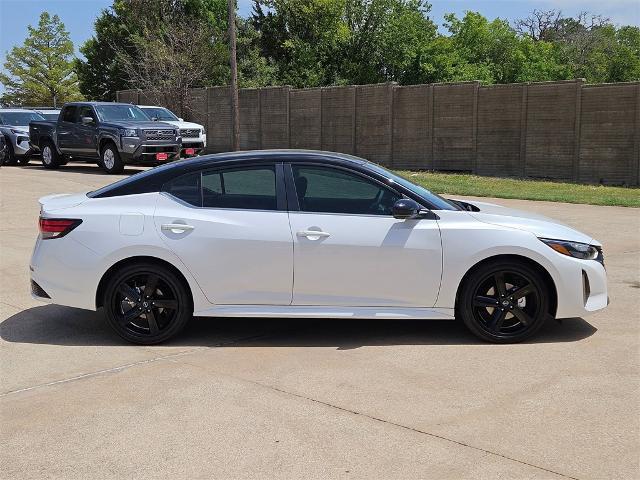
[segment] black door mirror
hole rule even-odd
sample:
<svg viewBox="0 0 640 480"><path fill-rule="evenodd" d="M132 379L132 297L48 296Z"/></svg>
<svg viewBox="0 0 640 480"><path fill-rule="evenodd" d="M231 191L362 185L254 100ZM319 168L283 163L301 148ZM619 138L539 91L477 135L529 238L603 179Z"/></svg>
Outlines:
<svg viewBox="0 0 640 480"><path fill-rule="evenodd" d="M412 199L408 199L404 198L406 199L401 199L395 202L393 206L392 211L394 218L399 219L404 219L413 218L419 216L421 209L420 205Z"/></svg>
<svg viewBox="0 0 640 480"><path fill-rule="evenodd" d="M92 117L84 116L80 118L83 125L90 125L95 123L93 118Z"/></svg>

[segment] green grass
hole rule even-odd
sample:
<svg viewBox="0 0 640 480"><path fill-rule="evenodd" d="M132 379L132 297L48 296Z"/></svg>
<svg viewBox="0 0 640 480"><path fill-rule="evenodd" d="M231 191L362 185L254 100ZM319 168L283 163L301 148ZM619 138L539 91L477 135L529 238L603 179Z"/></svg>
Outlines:
<svg viewBox="0 0 640 480"><path fill-rule="evenodd" d="M398 171L402 176L429 189L433 192L445 195L460 195L535 200L613 206L640 207L640 188L617 187L596 185L586 185L535 180L486 177L467 174L459 174L409 171Z"/></svg>

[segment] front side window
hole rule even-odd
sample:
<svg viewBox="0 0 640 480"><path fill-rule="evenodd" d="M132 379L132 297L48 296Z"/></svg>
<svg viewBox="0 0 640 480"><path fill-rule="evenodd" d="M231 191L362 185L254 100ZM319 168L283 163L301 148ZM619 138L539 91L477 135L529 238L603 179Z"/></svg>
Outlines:
<svg viewBox="0 0 640 480"><path fill-rule="evenodd" d="M83 117L87 117L92 118L94 123L95 123L96 120L95 115L91 107L87 106L81 106L79 110L78 119L78 123L81 123Z"/></svg>
<svg viewBox="0 0 640 480"><path fill-rule="evenodd" d="M392 215L392 208L396 201L400 199L401 195L367 178L340 169L311 166L302 166L292 165L294 179L300 210L307 212L352 214L361 215Z"/></svg>
<svg viewBox="0 0 640 480"><path fill-rule="evenodd" d="M75 116L77 109L77 107L73 106L69 106L64 109L62 113L62 120L65 122L74 123L75 121Z"/></svg>
<svg viewBox="0 0 640 480"><path fill-rule="evenodd" d="M274 166L262 166L216 171L204 172L202 176L202 188L203 206L211 208L228 208L270 210L277 210L276 189L276 178Z"/></svg>

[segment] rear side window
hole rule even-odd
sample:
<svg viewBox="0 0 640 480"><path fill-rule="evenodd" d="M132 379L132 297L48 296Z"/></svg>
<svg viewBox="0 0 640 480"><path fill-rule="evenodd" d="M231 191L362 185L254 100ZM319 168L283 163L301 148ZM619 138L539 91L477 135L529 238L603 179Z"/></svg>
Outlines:
<svg viewBox="0 0 640 480"><path fill-rule="evenodd" d="M77 107L73 106L69 106L64 109L62 113L62 120L65 122L71 122L71 123L75 122L75 116Z"/></svg>
<svg viewBox="0 0 640 480"><path fill-rule="evenodd" d="M202 202L201 191L201 175L199 171L181 176L169 182L164 186L163 191L164 191L189 204L195 206L201 206Z"/></svg>
<svg viewBox="0 0 640 480"><path fill-rule="evenodd" d="M277 210L275 169L272 165L263 167L251 167L228 170L205 172L202 176L202 188L203 206L210 208L226 208L272 210Z"/></svg>
<svg viewBox="0 0 640 480"><path fill-rule="evenodd" d="M261 166L232 169L190 173L172 180L163 187L164 191L193 206L211 208L226 208L260 210L277 210L276 183L275 167L271 166Z"/></svg>

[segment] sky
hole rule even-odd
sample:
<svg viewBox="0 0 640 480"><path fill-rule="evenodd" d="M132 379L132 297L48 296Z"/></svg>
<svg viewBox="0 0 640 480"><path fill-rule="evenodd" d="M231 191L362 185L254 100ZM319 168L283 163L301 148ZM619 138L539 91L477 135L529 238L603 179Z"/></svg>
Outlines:
<svg viewBox="0 0 640 480"><path fill-rule="evenodd" d="M77 50L79 45L92 36L94 21L101 11L111 5L112 0L0 0L0 68L4 69L5 54L14 46L22 44L27 35L27 25L37 25L40 13L46 10L53 14L58 14L65 25ZM468 10L478 11L485 16L491 19L498 17L511 21L525 16L534 9L561 9L565 15L574 15L582 10L607 16L616 24L624 24L640 26L640 0L447 0L432 0L431 18L440 26L443 22L444 13L454 12L461 16ZM248 16L251 12L252 0L238 0L238 15ZM0 93L4 89L0 86Z"/></svg>

